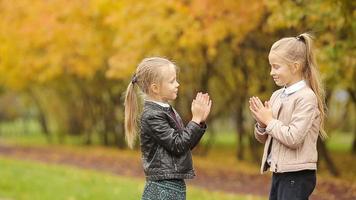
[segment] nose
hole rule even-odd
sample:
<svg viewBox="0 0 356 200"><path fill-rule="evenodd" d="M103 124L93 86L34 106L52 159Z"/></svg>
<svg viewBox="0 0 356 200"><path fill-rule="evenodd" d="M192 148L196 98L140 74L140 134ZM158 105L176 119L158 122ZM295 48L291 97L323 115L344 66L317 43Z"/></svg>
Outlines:
<svg viewBox="0 0 356 200"><path fill-rule="evenodd" d="M275 74L275 73L273 69L273 67L270 71L270 76L276 75Z"/></svg>

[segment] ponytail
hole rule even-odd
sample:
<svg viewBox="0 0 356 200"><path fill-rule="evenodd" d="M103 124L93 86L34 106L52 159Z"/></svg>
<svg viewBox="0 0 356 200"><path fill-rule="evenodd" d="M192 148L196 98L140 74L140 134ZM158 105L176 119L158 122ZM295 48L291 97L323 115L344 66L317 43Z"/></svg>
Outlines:
<svg viewBox="0 0 356 200"><path fill-rule="evenodd" d="M133 82L130 82L127 88L126 93L124 105L125 109L125 138L127 142L129 147L132 149L134 146L135 141L137 136L137 115L138 105L137 94L136 94L134 86L135 86L135 82L131 81Z"/></svg>
<svg viewBox="0 0 356 200"><path fill-rule="evenodd" d="M311 88L316 95L317 98L318 108L320 112L320 135L322 139L326 139L328 137L325 131L324 127L324 123L326 115L325 97L325 93L317 66L314 54L313 44L312 37L311 35L307 33L300 34L302 35L296 36L297 40L300 40L304 42L306 47L306 57L304 70L303 72L305 77L308 81L310 85Z"/></svg>

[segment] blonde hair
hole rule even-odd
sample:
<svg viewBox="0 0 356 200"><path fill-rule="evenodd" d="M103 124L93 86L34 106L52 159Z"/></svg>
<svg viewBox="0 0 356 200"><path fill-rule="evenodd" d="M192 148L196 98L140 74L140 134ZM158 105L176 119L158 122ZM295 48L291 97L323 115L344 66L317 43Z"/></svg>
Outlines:
<svg viewBox="0 0 356 200"><path fill-rule="evenodd" d="M137 126L138 118L137 120L138 112L138 96L135 91L135 85L137 85L141 91L145 94L150 94L150 85L153 83L160 83L163 78L162 68L172 65L176 68L176 66L170 61L164 58L158 57L149 57L151 58L146 58L141 61L137 68L135 73L132 78L132 79L127 88L126 93L124 105L125 105L125 137L129 147L132 148L134 147L134 144L137 137Z"/></svg>
<svg viewBox="0 0 356 200"><path fill-rule="evenodd" d="M326 116L325 105L325 92L321 80L314 54L314 50L312 36L307 33L303 33L296 37L289 37L283 38L274 43L271 48L271 52L276 54L283 58L287 61L292 63L297 62L301 65L303 78L307 80L311 88L316 95L317 98L318 108L320 112L320 135L322 139L326 139L327 135L324 128L324 120Z"/></svg>

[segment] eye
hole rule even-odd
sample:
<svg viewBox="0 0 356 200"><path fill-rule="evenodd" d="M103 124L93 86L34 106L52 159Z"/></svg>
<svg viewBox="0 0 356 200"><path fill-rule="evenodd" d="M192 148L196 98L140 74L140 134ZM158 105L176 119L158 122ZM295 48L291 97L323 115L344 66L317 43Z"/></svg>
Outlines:
<svg viewBox="0 0 356 200"><path fill-rule="evenodd" d="M278 65L273 65L273 68L278 69L281 67Z"/></svg>
<svg viewBox="0 0 356 200"><path fill-rule="evenodd" d="M177 79L178 78L174 77L170 79L170 83L174 83Z"/></svg>

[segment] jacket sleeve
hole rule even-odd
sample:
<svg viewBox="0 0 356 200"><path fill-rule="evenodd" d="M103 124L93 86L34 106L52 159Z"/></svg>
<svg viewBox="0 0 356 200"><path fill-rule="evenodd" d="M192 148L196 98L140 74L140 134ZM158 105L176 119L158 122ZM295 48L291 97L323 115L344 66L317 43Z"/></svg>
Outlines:
<svg viewBox="0 0 356 200"><path fill-rule="evenodd" d="M286 146L292 149L298 148L303 142L306 136L308 131L311 127L313 123L314 119L318 115L318 110L316 102L310 101L306 101L302 99L297 101L295 107L294 111L293 111L290 123L285 125L283 122L276 119L274 119L268 124L266 128L266 132L270 135L275 139L276 139Z"/></svg>
<svg viewBox="0 0 356 200"><path fill-rule="evenodd" d="M205 129L200 127L199 125L194 122L190 121L184 129L182 133L181 133L170 126L167 120L165 115L159 114L154 114L156 115L151 115L142 121L151 130L147 132L162 146L171 153L175 155L182 155L188 151L197 144L204 133Z"/></svg>
<svg viewBox="0 0 356 200"><path fill-rule="evenodd" d="M202 133L201 136L194 142L196 143L192 143L191 147L190 147L192 151L194 149L197 144L198 144L201 139L203 135ZM199 126L201 130L202 132L203 130L203 134L205 132L207 127L206 123L202 123L204 124L200 124ZM195 124L197 123L193 122L191 123L195 123Z"/></svg>
<svg viewBox="0 0 356 200"><path fill-rule="evenodd" d="M268 134L267 134L265 129L263 128L258 127L257 123L255 124L254 133L255 137L259 142L264 144L266 141L268 137Z"/></svg>

